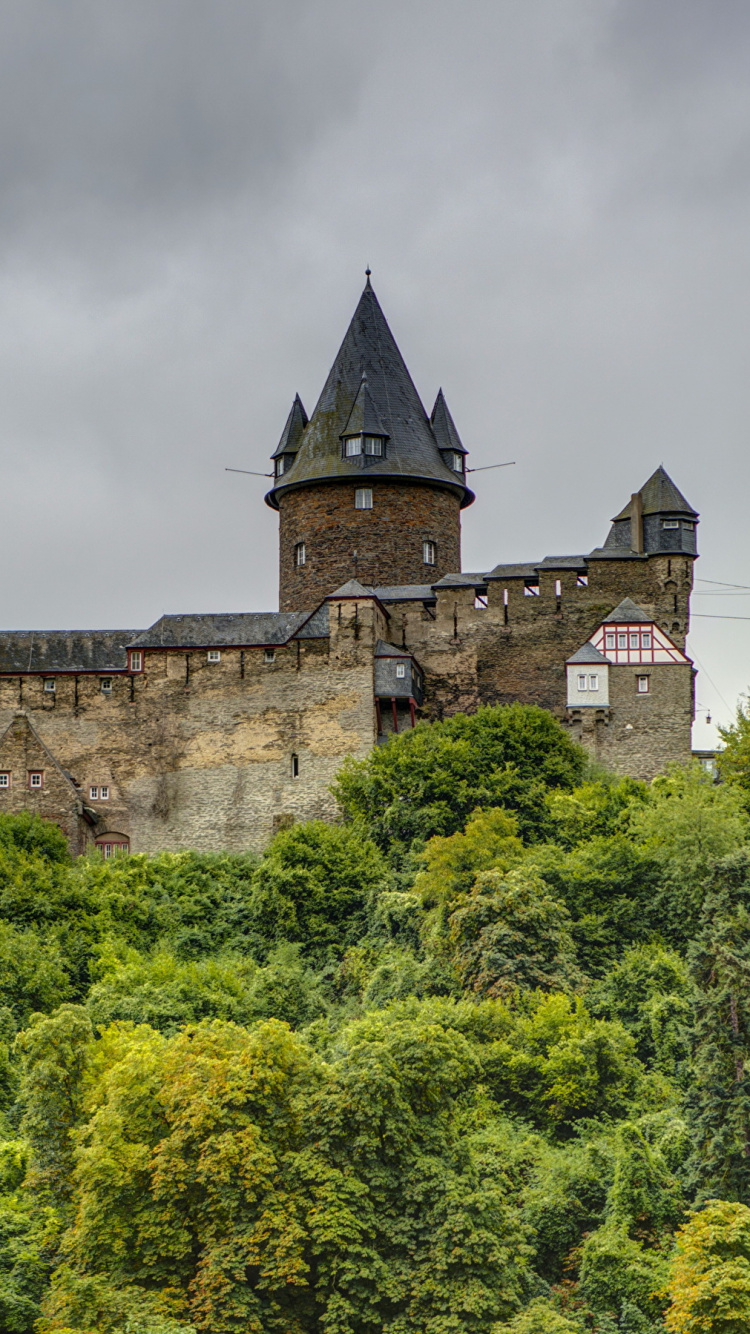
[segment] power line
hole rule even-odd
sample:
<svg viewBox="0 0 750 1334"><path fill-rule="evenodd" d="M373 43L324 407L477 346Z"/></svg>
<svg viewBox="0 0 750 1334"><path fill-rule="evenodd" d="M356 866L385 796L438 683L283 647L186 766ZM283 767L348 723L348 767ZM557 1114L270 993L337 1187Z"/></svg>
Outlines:
<svg viewBox="0 0 750 1334"><path fill-rule="evenodd" d="M695 582L708 583L722 588L741 589L750 589L750 586L734 584L727 581L717 581L698 578Z"/></svg>
<svg viewBox="0 0 750 1334"><path fill-rule="evenodd" d="M717 614L701 613L692 613L693 618L723 619L750 621L750 616L736 616Z"/></svg>

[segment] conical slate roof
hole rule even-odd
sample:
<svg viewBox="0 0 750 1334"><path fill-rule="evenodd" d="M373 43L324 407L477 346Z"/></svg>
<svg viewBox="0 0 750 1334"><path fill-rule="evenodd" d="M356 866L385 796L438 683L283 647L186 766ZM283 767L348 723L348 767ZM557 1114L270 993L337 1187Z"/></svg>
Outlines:
<svg viewBox="0 0 750 1334"><path fill-rule="evenodd" d="M440 388L431 414L431 425L440 450L448 449L465 454L467 453L462 443L444 396L442 388Z"/></svg>
<svg viewBox="0 0 750 1334"><path fill-rule="evenodd" d="M388 438L388 433L381 421L368 387L366 375L363 374L358 392L342 434L344 436L363 434Z"/></svg>
<svg viewBox="0 0 750 1334"><path fill-rule="evenodd" d="M694 519L698 517L698 513L691 507L664 469L661 464L640 490L644 516L654 514L684 514ZM631 499L611 522L617 522L631 518Z"/></svg>
<svg viewBox="0 0 750 1334"><path fill-rule="evenodd" d="M295 398L284 428L279 444L272 457L276 458L286 453L296 453L301 435L308 423L308 418L298 393Z"/></svg>
<svg viewBox="0 0 750 1334"><path fill-rule="evenodd" d="M460 495L462 505L470 504L475 498L461 478L443 462L436 436L368 278L367 283L308 425L302 432L295 461L266 496L267 503L277 509L279 495L288 490L321 482L353 481L362 476L362 468L372 479L413 480L444 487ZM361 456L357 459L342 458L342 437L360 410L363 420L378 420L381 429L371 433L388 435L384 456Z"/></svg>

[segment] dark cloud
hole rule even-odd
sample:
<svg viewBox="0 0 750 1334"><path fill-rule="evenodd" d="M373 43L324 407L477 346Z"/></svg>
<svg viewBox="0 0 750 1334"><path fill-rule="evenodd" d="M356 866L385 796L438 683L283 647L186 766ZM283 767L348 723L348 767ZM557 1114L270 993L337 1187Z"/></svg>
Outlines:
<svg viewBox="0 0 750 1334"><path fill-rule="evenodd" d="M6 626L147 624L164 610L263 608L275 605L275 517L262 506L263 481L224 473L225 465L265 469L296 390L311 409L359 293L366 261L421 393L430 401L440 382L476 462L516 457L517 468L485 474L464 526L467 567L591 547L605 536L609 518L661 460L702 514L702 576L750 584L744 497L748 486L749 81L750 11L731 0L654 4L652 0L463 0L314 0L127 0L6 0L0 7L0 520L4 549L0 619ZM746 685L750 623L697 619L693 645L718 686L700 678L701 702L719 706ZM750 614L750 602L717 598L705 583L695 606Z"/></svg>

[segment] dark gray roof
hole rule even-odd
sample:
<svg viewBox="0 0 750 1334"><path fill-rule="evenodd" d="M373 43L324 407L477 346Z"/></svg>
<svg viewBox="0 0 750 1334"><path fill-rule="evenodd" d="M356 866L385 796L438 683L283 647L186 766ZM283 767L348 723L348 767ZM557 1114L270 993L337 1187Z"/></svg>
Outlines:
<svg viewBox="0 0 750 1334"><path fill-rule="evenodd" d="M266 646L283 645L296 636L312 618L308 612L292 612L276 613L258 613L165 615L146 631L132 638L131 646L138 648L168 648Z"/></svg>
<svg viewBox="0 0 750 1334"><path fill-rule="evenodd" d="M366 374L363 373L359 389L347 421L342 432L342 436L349 436L363 434L388 438L388 433L381 420L369 389L367 382Z"/></svg>
<svg viewBox="0 0 750 1334"><path fill-rule="evenodd" d="M448 488L459 495L464 506L475 498L460 476L444 463L433 430L368 278L365 288L310 421L302 433L294 463L265 497L268 504L278 509L278 496L289 489L322 481L355 480L363 467L371 477L395 480L418 480ZM361 456L356 459L343 459L341 439L361 391L363 374L366 378L366 399L388 437L385 457Z"/></svg>
<svg viewBox="0 0 750 1334"><path fill-rule="evenodd" d="M339 598L344 599L348 598L371 597L377 596L373 588L363 585L357 579L352 578L328 596L328 600Z"/></svg>
<svg viewBox="0 0 750 1334"><path fill-rule="evenodd" d="M538 573L538 565L534 564L500 564L495 567L487 574L486 578L529 578L536 577Z"/></svg>
<svg viewBox="0 0 750 1334"><path fill-rule="evenodd" d="M409 649L395 646L385 641L379 639L376 644L374 657L379 658L389 658L393 657L400 658L414 658Z"/></svg>
<svg viewBox="0 0 750 1334"><path fill-rule="evenodd" d="M634 603L630 598L626 596L604 620L608 622L651 622L654 618L648 615L645 611Z"/></svg>
<svg viewBox="0 0 750 1334"><path fill-rule="evenodd" d="M587 555L582 555L558 556L547 556L540 564L540 568L557 569L584 569L586 565L587 559Z"/></svg>
<svg viewBox="0 0 750 1334"><path fill-rule="evenodd" d="M574 654L566 660L568 664L587 663L608 664L608 659L596 649L592 643L587 642Z"/></svg>
<svg viewBox="0 0 750 1334"><path fill-rule="evenodd" d="M125 670L127 666L126 646L141 632L132 630L12 631L0 632L0 674L31 673L96 673Z"/></svg>
<svg viewBox="0 0 750 1334"><path fill-rule="evenodd" d="M399 585L395 586L387 586L375 588L374 591L379 600L384 603L407 601L435 601L435 596L432 585Z"/></svg>
<svg viewBox="0 0 750 1334"><path fill-rule="evenodd" d="M697 519L698 514L689 504L661 465L656 470L640 490L644 515L655 514L685 514ZM613 523L631 518L632 498L612 521Z"/></svg>
<svg viewBox="0 0 750 1334"><path fill-rule="evenodd" d="M329 635L329 607L325 603L307 619L293 637L295 639L324 638Z"/></svg>
<svg viewBox="0 0 750 1334"><path fill-rule="evenodd" d="M308 418L298 393L295 398L284 428L279 444L272 457L276 458L285 453L296 453L300 438L308 422Z"/></svg>
<svg viewBox="0 0 750 1334"><path fill-rule="evenodd" d="M456 574L447 574L433 585L434 589L449 587L474 587L485 583L487 577L485 573L469 572Z"/></svg>
<svg viewBox="0 0 750 1334"><path fill-rule="evenodd" d="M430 418L434 435L440 449L448 449L465 454L467 453L463 445L445 399L442 388L440 388Z"/></svg>

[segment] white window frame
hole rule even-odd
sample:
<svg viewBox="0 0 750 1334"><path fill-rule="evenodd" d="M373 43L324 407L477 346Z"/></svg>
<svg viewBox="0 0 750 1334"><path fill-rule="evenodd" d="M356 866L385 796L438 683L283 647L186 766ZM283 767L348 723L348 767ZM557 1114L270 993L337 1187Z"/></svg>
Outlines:
<svg viewBox="0 0 750 1334"><path fill-rule="evenodd" d="M579 674L577 678L577 688L579 692L585 692L587 689L587 676L584 674Z"/></svg>
<svg viewBox="0 0 750 1334"><path fill-rule="evenodd" d="M373 509L373 492L372 488L367 487L365 488L355 488L355 509L364 511Z"/></svg>
<svg viewBox="0 0 750 1334"><path fill-rule="evenodd" d="M28 784L29 790L38 791L43 790L44 786L44 771L28 771ZM40 780L37 782L33 781L36 779Z"/></svg>
<svg viewBox="0 0 750 1334"><path fill-rule="evenodd" d="M104 677L100 679L100 684L101 692L105 694L111 694L113 687L113 681L111 677Z"/></svg>
<svg viewBox="0 0 750 1334"><path fill-rule="evenodd" d="M452 467L454 472L463 473L463 457L459 452L454 452L452 458L453 458Z"/></svg>
<svg viewBox="0 0 750 1334"><path fill-rule="evenodd" d="M668 530L678 530L680 526L679 520L674 520L672 519L668 520L666 519L662 521L662 525L663 529Z"/></svg>
<svg viewBox="0 0 750 1334"><path fill-rule="evenodd" d="M344 457L349 458L360 457L363 451L362 446L362 435L347 437L344 442Z"/></svg>
<svg viewBox="0 0 750 1334"><path fill-rule="evenodd" d="M296 568L303 568L306 564L306 544L303 540L295 544L294 551L294 560Z"/></svg>
<svg viewBox="0 0 750 1334"><path fill-rule="evenodd" d="M423 563L428 566L435 566L437 562L436 558L437 554L437 549L435 541L431 539L424 539L422 545Z"/></svg>
<svg viewBox="0 0 750 1334"><path fill-rule="evenodd" d="M628 642L627 633L618 632L617 639L618 640L617 645L618 650L627 650Z"/></svg>
<svg viewBox="0 0 750 1334"><path fill-rule="evenodd" d="M99 787L96 785L91 785L89 791L89 796L90 800L99 800Z"/></svg>
<svg viewBox="0 0 750 1334"><path fill-rule="evenodd" d="M598 692L599 688L599 679L598 674L590 674L588 680L588 687L589 691Z"/></svg>
<svg viewBox="0 0 750 1334"><path fill-rule="evenodd" d="M650 693L650 675L646 674L639 674L636 678L636 693L641 694L646 694Z"/></svg>
<svg viewBox="0 0 750 1334"><path fill-rule="evenodd" d="M46 678L44 680L43 687L44 693L54 694L56 691L56 678Z"/></svg>
<svg viewBox="0 0 750 1334"><path fill-rule="evenodd" d="M275 474L277 478L283 476L286 470L286 461L283 455L275 460Z"/></svg>
<svg viewBox="0 0 750 1334"><path fill-rule="evenodd" d="M605 645L607 650L615 650L616 646L616 637L614 632L607 632L605 636Z"/></svg>
<svg viewBox="0 0 750 1334"><path fill-rule="evenodd" d="M109 800L109 785L104 785L99 787L99 800Z"/></svg>
<svg viewBox="0 0 750 1334"><path fill-rule="evenodd" d="M406 675L406 663L396 663L396 677L399 679L405 679Z"/></svg>
<svg viewBox="0 0 750 1334"><path fill-rule="evenodd" d="M631 632L629 636L629 649L637 651L640 647L640 638L638 632Z"/></svg>
<svg viewBox="0 0 750 1334"><path fill-rule="evenodd" d="M0 771L0 789L5 790L9 790L11 786L11 771Z"/></svg>
<svg viewBox="0 0 750 1334"><path fill-rule="evenodd" d="M275 663L275 650L272 648L266 648L264 651L264 663L269 665Z"/></svg>
<svg viewBox="0 0 750 1334"><path fill-rule="evenodd" d="M143 668L143 655L141 650L129 650L129 670L132 672L141 672Z"/></svg>
<svg viewBox="0 0 750 1334"><path fill-rule="evenodd" d="M207 651L207 661L210 663L217 663L221 661L221 651L215 649Z"/></svg>
<svg viewBox="0 0 750 1334"><path fill-rule="evenodd" d="M641 639L641 647L644 649L652 649L652 636L651 632L643 632Z"/></svg>

